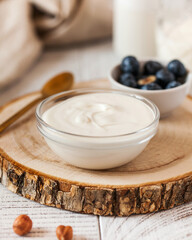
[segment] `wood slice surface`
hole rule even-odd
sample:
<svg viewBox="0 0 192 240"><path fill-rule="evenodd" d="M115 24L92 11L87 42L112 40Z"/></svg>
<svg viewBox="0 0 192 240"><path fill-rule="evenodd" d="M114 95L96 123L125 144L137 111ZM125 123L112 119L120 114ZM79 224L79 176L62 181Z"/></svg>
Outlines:
<svg viewBox="0 0 192 240"><path fill-rule="evenodd" d="M3 133L0 137L0 173L1 183L13 192L34 201L50 206L87 214L129 216L127 215L152 212L165 209L169 209L192 200L192 99L186 98L182 105L167 118L160 120L159 129L157 134L150 142L144 152L133 161L121 167L103 171L94 171L77 168L65 163L51 151L39 133L36 127L35 112L34 108ZM0 122L2 122L18 109L37 97L39 93L34 93L23 96L0 108ZM83 82L75 85L75 88L87 87L102 88L110 88L109 84L107 80L95 80L97 81Z"/></svg>

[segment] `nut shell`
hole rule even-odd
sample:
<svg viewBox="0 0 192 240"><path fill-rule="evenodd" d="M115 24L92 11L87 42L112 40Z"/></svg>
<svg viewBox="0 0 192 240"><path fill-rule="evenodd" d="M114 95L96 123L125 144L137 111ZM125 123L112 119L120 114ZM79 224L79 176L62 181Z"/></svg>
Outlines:
<svg viewBox="0 0 192 240"><path fill-rule="evenodd" d="M32 221L29 216L25 215L22 215L18 216L15 220L13 224L13 229L16 234L22 236L28 233L32 228Z"/></svg>

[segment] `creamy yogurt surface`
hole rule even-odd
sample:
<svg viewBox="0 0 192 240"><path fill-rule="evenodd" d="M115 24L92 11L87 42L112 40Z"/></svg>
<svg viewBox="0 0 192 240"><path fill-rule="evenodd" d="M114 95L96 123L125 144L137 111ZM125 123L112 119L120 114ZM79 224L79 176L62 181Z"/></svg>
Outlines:
<svg viewBox="0 0 192 240"><path fill-rule="evenodd" d="M64 101L59 103L45 111L42 117L45 122L56 129L69 133L86 136L114 136L126 134L134 132L146 127L154 120L155 116L151 109L144 103L136 98L125 95L118 94L114 93L96 93L92 94L89 94L77 96L68 99Z"/></svg>

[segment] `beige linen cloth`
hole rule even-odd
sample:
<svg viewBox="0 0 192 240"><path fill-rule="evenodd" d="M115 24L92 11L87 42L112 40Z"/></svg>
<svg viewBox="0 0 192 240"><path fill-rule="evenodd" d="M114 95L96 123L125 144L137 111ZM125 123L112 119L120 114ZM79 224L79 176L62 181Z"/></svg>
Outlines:
<svg viewBox="0 0 192 240"><path fill-rule="evenodd" d="M0 0L0 88L5 85L18 78L29 68L42 51L43 46L58 46L93 40L108 37L111 35L112 15L112 5L111 0Z"/></svg>

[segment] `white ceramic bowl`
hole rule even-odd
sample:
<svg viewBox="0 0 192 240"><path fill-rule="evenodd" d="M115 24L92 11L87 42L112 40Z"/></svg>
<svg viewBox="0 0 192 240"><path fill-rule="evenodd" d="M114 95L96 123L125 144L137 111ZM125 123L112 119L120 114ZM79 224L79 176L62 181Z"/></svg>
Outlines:
<svg viewBox="0 0 192 240"><path fill-rule="evenodd" d="M148 100L140 96L132 95L128 94L126 91L104 90L95 90L91 89L87 90L76 90L60 93L52 96L41 102L38 106L36 111L37 125L40 132L51 149L65 161L75 166L88 169L106 169L120 166L132 160L142 152L150 140L156 133L159 121L159 111L155 104ZM49 125L42 119L42 116L45 111L56 104L78 95L93 94L96 93L107 93L124 94L137 99L147 105L154 113L154 119L148 126L138 131L127 134L110 137L96 137L76 135L66 132L60 131Z"/></svg>
<svg viewBox="0 0 192 240"><path fill-rule="evenodd" d="M131 94L137 94L149 99L155 103L159 109L161 117L165 117L167 116L182 103L186 96L189 92L192 87L191 85L190 87L192 80L192 74L188 72L185 83L180 86L174 88L161 90L144 90L128 87L121 84L117 81L121 71L120 70L120 65L115 65L109 73L108 78L110 82L113 89L125 90ZM144 61L140 61L141 65L143 65ZM161 62L164 66L166 65L165 64Z"/></svg>

